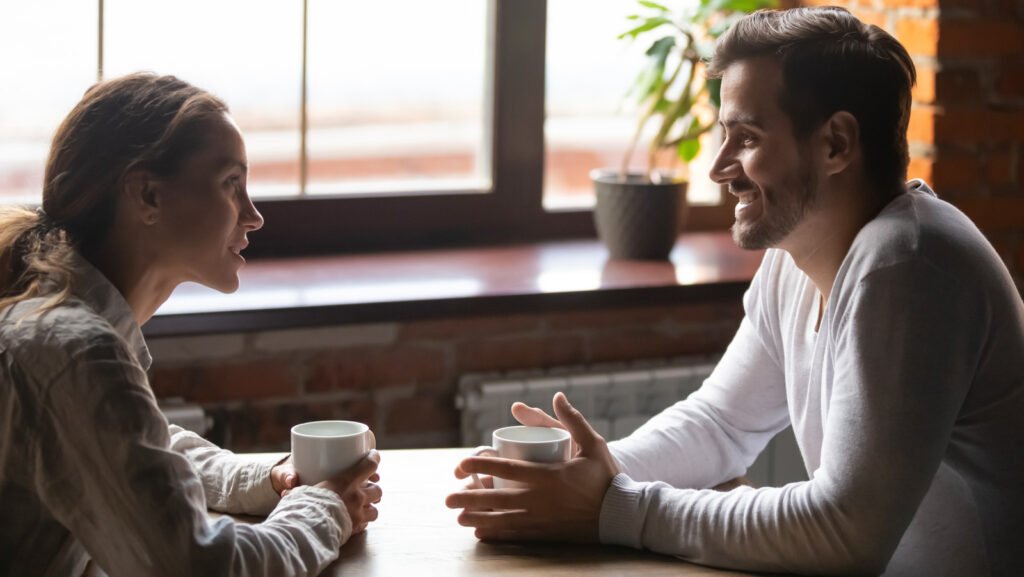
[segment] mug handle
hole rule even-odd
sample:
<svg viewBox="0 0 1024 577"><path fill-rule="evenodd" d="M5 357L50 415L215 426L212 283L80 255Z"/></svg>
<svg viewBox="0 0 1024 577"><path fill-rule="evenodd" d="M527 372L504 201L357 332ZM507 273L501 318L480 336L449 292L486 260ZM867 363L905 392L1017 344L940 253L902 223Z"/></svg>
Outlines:
<svg viewBox="0 0 1024 577"><path fill-rule="evenodd" d="M490 446L479 446L473 450L472 456L498 456L497 450ZM476 473L472 473L473 483L476 488L483 489L484 485Z"/></svg>

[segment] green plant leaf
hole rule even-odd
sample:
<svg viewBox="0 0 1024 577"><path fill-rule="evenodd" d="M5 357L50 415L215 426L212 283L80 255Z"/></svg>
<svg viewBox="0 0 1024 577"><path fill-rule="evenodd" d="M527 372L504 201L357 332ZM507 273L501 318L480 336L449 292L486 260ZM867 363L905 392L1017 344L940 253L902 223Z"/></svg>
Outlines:
<svg viewBox="0 0 1024 577"><path fill-rule="evenodd" d="M621 39L628 37L635 39L638 35L660 27L664 25L673 23L669 19L662 17L653 17L646 20L642 24L619 35L618 38Z"/></svg>
<svg viewBox="0 0 1024 577"><path fill-rule="evenodd" d="M661 67L664 67L664 64L676 43L676 40L674 36L665 36L652 43L652 44L645 53L648 56L655 59L660 63Z"/></svg>
<svg viewBox="0 0 1024 577"><path fill-rule="evenodd" d="M677 150L678 157L685 162L691 162L699 154L701 146L700 143L699 138L693 138L680 141Z"/></svg>
<svg viewBox="0 0 1024 577"><path fill-rule="evenodd" d="M721 108L721 78L712 78L706 80L706 84L708 91L710 102L717 108Z"/></svg>
<svg viewBox="0 0 1024 577"><path fill-rule="evenodd" d="M663 12L669 12L670 10L666 7L662 5L652 1L648 0L639 0L639 4L646 7L662 11Z"/></svg>

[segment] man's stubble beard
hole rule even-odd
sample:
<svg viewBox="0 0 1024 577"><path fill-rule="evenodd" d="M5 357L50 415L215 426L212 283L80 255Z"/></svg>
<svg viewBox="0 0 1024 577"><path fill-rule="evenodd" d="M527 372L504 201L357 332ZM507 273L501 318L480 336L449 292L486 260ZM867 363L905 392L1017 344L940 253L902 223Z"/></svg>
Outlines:
<svg viewBox="0 0 1024 577"><path fill-rule="evenodd" d="M730 228L734 241L740 248L748 250L759 250L777 246L789 236L816 204L819 196L818 183L814 176L814 170L801 160L800 165L804 168L793 187L797 189L796 199L787 200L785 204L777 204L782 195L776 189L761 189L762 214L760 218L746 225L741 225L738 221ZM773 199L773 213L769 213L767 198Z"/></svg>

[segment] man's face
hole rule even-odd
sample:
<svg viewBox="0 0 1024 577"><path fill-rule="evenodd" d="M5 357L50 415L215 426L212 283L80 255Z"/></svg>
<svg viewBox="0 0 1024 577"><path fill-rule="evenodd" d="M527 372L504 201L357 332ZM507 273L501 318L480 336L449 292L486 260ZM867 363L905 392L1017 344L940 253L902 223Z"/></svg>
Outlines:
<svg viewBox="0 0 1024 577"><path fill-rule="evenodd" d="M728 67L722 78L720 123L724 130L725 138L710 172L711 180L728 186L730 192L738 198L732 234L737 245L746 249L758 249L778 246L788 239L815 203L819 179L807 143L796 139L791 121L778 105L782 86L781 68L775 60L764 58L737 61Z"/></svg>

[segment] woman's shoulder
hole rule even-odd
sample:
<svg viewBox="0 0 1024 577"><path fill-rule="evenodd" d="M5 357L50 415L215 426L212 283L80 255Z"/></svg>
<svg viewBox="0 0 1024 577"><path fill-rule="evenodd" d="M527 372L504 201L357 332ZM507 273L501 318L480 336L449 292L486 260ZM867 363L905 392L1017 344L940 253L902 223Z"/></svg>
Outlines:
<svg viewBox="0 0 1024 577"><path fill-rule="evenodd" d="M121 357L125 347L121 338L107 320L82 302L72 297L52 308L46 308L47 297L39 297L25 300L10 306L0 312L0 353L26 370L42 373L34 376L46 380L53 374L58 373L77 360L101 356L111 358Z"/></svg>

